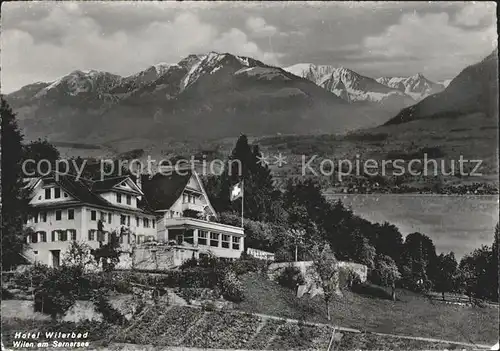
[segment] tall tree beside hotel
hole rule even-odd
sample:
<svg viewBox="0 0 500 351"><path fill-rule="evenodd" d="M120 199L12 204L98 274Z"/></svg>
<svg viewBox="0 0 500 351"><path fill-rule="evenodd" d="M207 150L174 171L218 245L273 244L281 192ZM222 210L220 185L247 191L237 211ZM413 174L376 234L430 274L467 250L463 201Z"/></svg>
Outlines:
<svg viewBox="0 0 500 351"><path fill-rule="evenodd" d="M212 194L212 198L214 198L214 204L218 212L231 211L240 213L241 209L241 201L244 200L244 217L250 219L260 221L275 221L277 216L280 212L280 194L273 186L271 173L267 165L260 162L261 153L257 145L251 147L248 142L248 138L242 134L237 141L228 161L223 173L218 179L214 178L210 178L207 182L207 191ZM243 199L239 199L231 203L229 198L231 186L243 180L244 186L244 194Z"/></svg>
<svg viewBox="0 0 500 351"><path fill-rule="evenodd" d="M23 155L23 145L22 147L23 136L18 127L15 114L2 97L0 106L1 122L1 146L2 152L1 163L2 177L1 181L2 185L2 233L1 237L2 241L2 270L7 270L23 262L24 260L21 254L24 247L24 217L26 214L26 204L22 192L22 171L21 167Z"/></svg>
<svg viewBox="0 0 500 351"><path fill-rule="evenodd" d="M31 142L24 146L24 150L23 155L24 160L32 160L35 162L30 162L26 165L25 169L27 174L36 176L41 174L46 174L47 171L54 170L56 161L60 158L60 154L56 147L55 147L46 140L39 139ZM66 171L70 171L70 169L66 170L62 165L60 171L64 172ZM47 160L45 161L39 163L42 160ZM38 162L39 164L38 168L37 166Z"/></svg>

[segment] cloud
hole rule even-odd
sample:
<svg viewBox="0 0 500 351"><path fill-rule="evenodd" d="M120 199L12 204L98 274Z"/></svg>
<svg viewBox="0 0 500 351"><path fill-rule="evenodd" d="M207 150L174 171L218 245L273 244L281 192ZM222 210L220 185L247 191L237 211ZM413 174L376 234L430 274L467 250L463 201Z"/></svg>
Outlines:
<svg viewBox="0 0 500 351"><path fill-rule="evenodd" d="M249 17L246 22L246 26L253 34L261 36L271 36L277 33L278 29L274 26L267 24L265 20L261 17Z"/></svg>
<svg viewBox="0 0 500 351"><path fill-rule="evenodd" d="M403 67L407 64L406 70L412 70L416 72L422 72L442 78L453 77L466 66L478 61L491 52L497 45L496 25L493 24L485 28L470 29L454 25L447 13L430 13L423 15L416 13L402 15L398 23L388 27L379 35L365 37L360 46L360 53L351 56L352 60L364 61L364 67L375 69L393 61L398 66Z"/></svg>
<svg viewBox="0 0 500 351"><path fill-rule="evenodd" d="M53 4L47 16L35 20L29 19L23 21L14 28L4 28L2 32L1 50L2 60L2 92L7 93L36 81L51 81L76 69L96 69L124 75L132 74L158 62L177 62L188 54L208 52L213 50L251 56L270 64L277 64L282 54L269 52L262 49L242 30L235 28L223 31L215 26L200 19L199 15L180 10L171 20L154 21L130 31L126 26L121 30L105 33L99 23L88 15L75 3Z"/></svg>
<svg viewBox="0 0 500 351"><path fill-rule="evenodd" d="M468 27L473 27L477 26L486 21L490 22L491 24L491 20L494 20L496 13L496 3L492 2L479 2L475 3L471 3L464 6L455 16L454 22L459 25L462 25Z"/></svg>

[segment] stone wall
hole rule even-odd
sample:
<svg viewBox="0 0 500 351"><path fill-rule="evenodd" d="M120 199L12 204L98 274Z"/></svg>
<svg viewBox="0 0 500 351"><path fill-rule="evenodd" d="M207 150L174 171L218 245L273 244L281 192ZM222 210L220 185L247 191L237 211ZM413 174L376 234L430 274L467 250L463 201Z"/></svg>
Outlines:
<svg viewBox="0 0 500 351"><path fill-rule="evenodd" d="M273 263L269 265L268 274L269 279L275 280L287 266L292 265L298 268L305 279L305 284L298 287L297 296L300 297L307 293L312 297L316 295L322 295L323 291L321 287L317 285L318 277L313 267L313 261L300 261L298 262L287 262ZM351 270L359 275L361 282L365 282L367 278L367 266L355 263L339 261L339 270ZM337 286L337 294L342 295L339 286Z"/></svg>
<svg viewBox="0 0 500 351"><path fill-rule="evenodd" d="M146 243L144 244L139 244L128 252L122 253L120 257L120 261L117 265L117 268L123 269L159 270L170 269L193 257L193 254L198 259L198 249L187 246L175 245L154 245Z"/></svg>

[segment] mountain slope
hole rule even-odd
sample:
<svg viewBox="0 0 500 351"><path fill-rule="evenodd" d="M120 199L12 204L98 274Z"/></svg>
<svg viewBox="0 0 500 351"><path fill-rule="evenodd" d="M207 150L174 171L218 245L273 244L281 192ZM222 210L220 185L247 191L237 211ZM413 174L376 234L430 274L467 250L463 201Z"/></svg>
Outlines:
<svg viewBox="0 0 500 351"><path fill-rule="evenodd" d="M256 135L267 135L275 133L295 133L340 132L381 123L387 119L387 114L374 111L364 106L352 106L337 96L306 79L298 77L280 68L270 66L251 58L213 52L202 55L190 55L176 64L166 64L156 65L129 77L120 77L106 72L88 71L76 71L51 83L37 83L6 96L19 116L20 124L29 139L48 136L51 141L106 142L122 139L142 138L149 141L160 140L166 137L182 138L186 137L207 138L233 136L243 132Z"/></svg>
<svg viewBox="0 0 500 351"><path fill-rule="evenodd" d="M382 109L388 113L394 113L412 104L416 101L404 92L396 87L390 87L380 83L372 78L364 76L347 68L327 65L318 65L307 63L293 65L283 69L297 76L310 80L319 86L333 93L348 102L357 104L362 103L366 103L371 104L374 109Z"/></svg>
<svg viewBox="0 0 500 351"><path fill-rule="evenodd" d="M420 73L409 77L381 77L376 79L376 81L387 86L397 89L402 92L410 96L417 101L422 99L430 95L441 91L444 89L444 85L437 83L431 81L425 77Z"/></svg>
<svg viewBox="0 0 500 351"><path fill-rule="evenodd" d="M403 123L419 119L447 117L456 117L473 113L480 113L489 118L497 117L498 113L498 55L497 49L482 61L466 68L456 77L450 82L446 89L439 93L429 96L418 103L403 110L397 115L386 123L386 125Z"/></svg>

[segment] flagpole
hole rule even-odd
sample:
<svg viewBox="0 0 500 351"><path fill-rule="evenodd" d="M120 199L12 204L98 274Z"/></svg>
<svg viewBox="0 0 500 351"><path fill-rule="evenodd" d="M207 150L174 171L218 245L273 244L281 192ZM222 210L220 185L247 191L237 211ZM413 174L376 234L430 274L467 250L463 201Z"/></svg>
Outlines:
<svg viewBox="0 0 500 351"><path fill-rule="evenodd" d="M242 193L241 210L241 226L243 229L244 225L244 182L243 178L241 183L242 189L241 188Z"/></svg>

